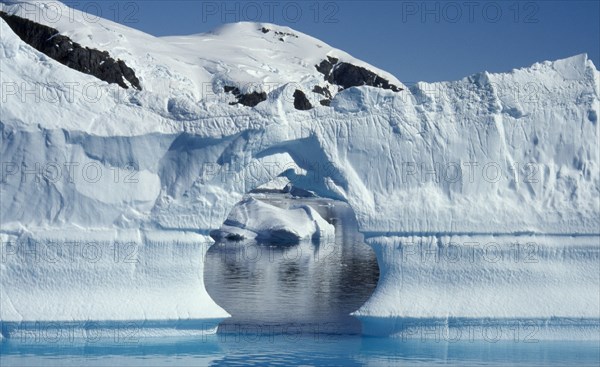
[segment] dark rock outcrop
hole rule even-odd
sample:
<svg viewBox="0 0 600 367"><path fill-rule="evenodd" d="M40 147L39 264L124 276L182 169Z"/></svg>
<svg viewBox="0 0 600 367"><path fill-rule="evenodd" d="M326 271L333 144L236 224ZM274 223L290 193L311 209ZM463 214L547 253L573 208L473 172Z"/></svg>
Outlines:
<svg viewBox="0 0 600 367"><path fill-rule="evenodd" d="M58 30L23 18L0 11L0 16L23 41L49 57L77 71L91 75L109 83L114 83L126 89L130 87L125 81L138 90L142 89L134 71L121 60L115 60L111 58L108 52L84 47L65 36L59 34Z"/></svg>
<svg viewBox="0 0 600 367"><path fill-rule="evenodd" d="M313 108L312 104L310 102L304 93L300 90L296 89L293 95L294 99L294 107L298 110L309 110Z"/></svg>
<svg viewBox="0 0 600 367"><path fill-rule="evenodd" d="M296 38L299 36L293 33L277 31L273 31L276 36L288 36ZM264 27L263 26L260 30L261 32L265 34L270 32L271 31L272 31L271 29Z"/></svg>
<svg viewBox="0 0 600 367"><path fill-rule="evenodd" d="M339 60L336 58L332 58L334 57L327 56L327 60L323 60L320 64L316 66L317 71L324 75L327 79L327 77L330 73L334 65L338 63Z"/></svg>
<svg viewBox="0 0 600 367"><path fill-rule="evenodd" d="M392 84L387 80L379 76L373 72L363 67L344 62L339 62L338 59L328 56L327 60L323 60L320 64L315 66L318 71L323 74L326 80L331 83L339 86L344 89L352 87L365 85L384 89L388 89L398 93L402 88Z"/></svg>
<svg viewBox="0 0 600 367"><path fill-rule="evenodd" d="M331 93L326 87L322 87L318 85L317 85L315 86L314 86L312 91L315 93L321 94L329 99L333 98Z"/></svg>
<svg viewBox="0 0 600 367"><path fill-rule="evenodd" d="M237 101L230 103L231 105L240 104L245 105L243 106L253 107L267 99L267 95L266 92L253 92L245 94L241 93L238 87L230 86L224 86L224 91L227 93L232 93L236 97Z"/></svg>
<svg viewBox="0 0 600 367"><path fill-rule="evenodd" d="M402 89L392 84L387 80L362 67L343 62L342 62L335 65L328 78L330 82L339 85L345 89L351 87L365 85L391 90L395 92L401 91Z"/></svg>
<svg viewBox="0 0 600 367"><path fill-rule="evenodd" d="M331 100L329 99L324 99L319 101L322 106L328 106L326 107L330 106L331 102Z"/></svg>

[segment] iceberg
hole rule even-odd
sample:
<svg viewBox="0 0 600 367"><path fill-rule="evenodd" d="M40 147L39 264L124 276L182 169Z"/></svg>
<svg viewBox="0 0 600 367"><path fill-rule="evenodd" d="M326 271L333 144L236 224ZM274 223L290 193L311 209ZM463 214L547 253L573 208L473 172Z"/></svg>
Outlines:
<svg viewBox="0 0 600 367"><path fill-rule="evenodd" d="M598 265L600 261L600 252L597 236L573 236L505 235L501 236L483 235L457 235L431 236L373 237L367 241L375 250L382 273L379 284L371 298L353 314L361 319L366 334L421 338L462 337L511 339L520 334L520 341L529 334L532 339L598 339L600 324L597 307L600 302Z"/></svg>
<svg viewBox="0 0 600 367"><path fill-rule="evenodd" d="M49 229L17 235L2 234L1 303L2 333L13 335L26 329L23 325L29 324L39 328L39 322L49 322L52 327L70 322L79 327L109 322L141 325L146 323L167 322L177 323L182 320L199 320L206 329L214 328L218 322L230 315L212 300L206 291L203 280L204 257L213 241L209 238L196 233L129 230L107 230L69 231L57 229Z"/></svg>
<svg viewBox="0 0 600 367"><path fill-rule="evenodd" d="M211 232L211 236L216 240L226 239L231 240L254 240L260 243L268 243L288 245L297 244L301 241L319 241L323 238L334 238L334 227L322 218L316 210L305 204L299 205L292 205L288 208L280 208L249 196L235 206L219 230Z"/></svg>
<svg viewBox="0 0 600 367"><path fill-rule="evenodd" d="M4 20L0 19L1 94L0 117L2 167L0 193L2 250L0 316L2 323L42 320L146 320L214 319L228 316L204 291L202 269L210 232L245 213L264 210L259 202L235 207L252 190L285 182L319 196L348 202L356 214L359 229L377 253L382 276L373 297L355 313L361 317L430 320L489 319L586 320L600 320L599 278L600 226L600 168L599 147L600 73L585 54L501 73L482 72L457 81L404 85L395 77L305 34L267 23L235 23L206 34L159 38L106 20L90 23L82 13L55 2L13 1L0 4L0 11L47 25L84 47L107 51L114 60L123 60L135 73L141 88L125 88L70 68L24 42ZM534 252L536 263L476 260L466 256L440 262L415 260L432 252L471 251L471 242L496 245L482 248L491 256L511 254L511 242ZM91 264L87 252L62 257L57 251L88 240L97 244L89 250L114 254L115 242L134 242L137 262L125 265L105 257ZM308 208L298 208L303 225L298 237L310 236L319 220ZM273 234L268 225L250 216L238 224L251 225L255 234ZM365 69L376 83L346 78L338 72ZM312 108L295 108L296 89L301 91ZM244 102L262 95L266 97L250 108ZM43 257L31 249L34 243L43 243ZM35 17L32 8L55 16ZM275 32L294 34L280 42ZM277 216L278 221L290 222L290 216ZM345 65L334 74L327 68Z"/></svg>

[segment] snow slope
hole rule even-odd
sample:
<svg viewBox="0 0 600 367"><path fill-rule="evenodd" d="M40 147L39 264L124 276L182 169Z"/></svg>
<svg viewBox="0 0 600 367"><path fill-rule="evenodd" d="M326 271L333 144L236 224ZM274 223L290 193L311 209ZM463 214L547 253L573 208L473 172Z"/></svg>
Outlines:
<svg viewBox="0 0 600 367"><path fill-rule="evenodd" d="M454 82L420 83L408 89L394 77L306 35L277 25L245 23L229 25L208 34L159 38L107 21L89 22L77 11L52 23L39 12L68 12L68 8L44 7L44 2L6 1L0 9L52 26L82 45L110 51L111 56L125 60L139 78L143 90L123 89L70 69L24 44L1 19L0 61L3 102L0 107L3 165L0 203L2 232L18 238L58 228L66 241L73 232L93 228L105 230L192 231L203 234L220 227L235 204L248 192L283 175L297 187L348 202L356 212L359 227L375 248L387 248L388 236L429 238L443 236L590 235L583 255L565 259L560 253L579 254L568 240L558 247L540 240L540 251L553 259L528 272L511 265L488 279L434 266L441 274L436 279L415 275L431 271L431 264L413 264L414 288L390 290L394 282L382 275L382 289L363 310L365 314L382 316L549 317L600 317L600 301L596 298L561 297L561 302L546 302L544 307L530 306L528 294L545 294L541 274L551 274L557 262L563 274L573 274L569 281L552 283L552 292L543 300L598 289L599 281L587 273L598 263L600 216L600 178L598 142L599 72L585 54L500 74L480 73ZM35 299L17 296L21 274L10 269L29 267L27 259L13 257L11 265L1 267L3 295L0 320L49 319L75 314L80 310L32 310L25 305ZM339 90L326 82L314 66L329 56L364 67L405 89L399 92L364 86ZM171 297L171 306L163 308L149 304L123 309L123 315L110 314L108 306L79 313L82 318L96 314L106 318L175 318L179 308L196 317L213 317L217 313L208 299L197 295L209 305ZM465 294L492 294L497 283L509 290L519 285L507 281L518 275L525 286L500 309L488 301L468 315L459 314L451 294L435 292L436 287L455 287ZM222 90L228 84L246 91L268 92L268 99L253 108L229 104L235 98ZM65 271L39 281L40 296L57 304L61 291L45 291L58 284ZM304 91L314 108L307 111L295 110L292 96L297 88ZM391 275L401 268L392 249L379 265ZM315 85L329 88L334 95L330 107L320 106L321 95L311 91ZM430 313L408 307L403 297L410 296L429 306ZM189 257L173 252L171 266L189 261ZM198 279L178 279L182 287L198 286ZM162 258L154 258L147 265L161 266ZM275 32L288 33L281 42ZM105 270L96 270L99 279Z"/></svg>

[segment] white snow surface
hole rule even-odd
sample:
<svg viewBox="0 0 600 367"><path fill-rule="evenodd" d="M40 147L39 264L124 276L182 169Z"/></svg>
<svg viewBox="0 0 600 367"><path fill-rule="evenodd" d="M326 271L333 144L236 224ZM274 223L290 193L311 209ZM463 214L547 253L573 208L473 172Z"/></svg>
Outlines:
<svg viewBox="0 0 600 367"><path fill-rule="evenodd" d="M56 2L3 1L0 9L52 26L82 45L109 51L111 56L125 60L140 79L143 90L123 89L72 70L28 46L0 19L2 165L0 225L4 240L47 236L62 243L91 231L156 231L159 237L170 231L191 231L204 234L221 226L234 206L251 190L284 176L296 186L348 202L356 212L359 228L376 248L390 248L380 260L382 286L360 312L379 316L566 317L600 317L598 286L597 276L600 223L599 113L600 73L585 54L497 74L483 72L453 82L419 83L409 89L392 76L300 32L270 24L238 23L201 35L158 38L106 20L87 21L83 15ZM43 320L72 318L115 319L211 318L225 313L201 290L202 251L196 249L193 261L168 239L165 247L144 245L147 262L121 270L112 262L99 267L77 262L61 269L34 266L28 255L14 256L0 267L2 289L0 320ZM411 263L413 287L395 288L391 277L402 267L387 241L397 241L394 236L518 236L523 234L560 236L560 247L540 240L540 251L550 259L528 268L522 264L489 270L484 263L479 269ZM322 96L310 92L314 85L328 86L313 66L328 56L366 67L405 89L398 93L371 87L355 87L336 93L330 108L318 104ZM229 104L233 97L222 92L223 85L235 85L244 91L265 90L270 98L253 108ZM295 89L302 89L315 107L309 111L294 110L292 95ZM568 238L585 234L591 236L581 252ZM167 278L154 283L152 270L167 267ZM477 304L481 291L481 305L461 315L462 306ZM278 41L274 31L296 34ZM494 304L495 290L504 297L502 305ZM57 21L48 21L48 13L62 12ZM465 302L448 293L450 288L465 296ZM95 302L82 308L83 293ZM132 293L126 302L108 301ZM544 276L556 276L556 281L543 281ZM401 296L416 300L413 307Z"/></svg>
<svg viewBox="0 0 600 367"><path fill-rule="evenodd" d="M275 241L283 234L286 240L295 241L319 240L323 238L333 239L335 230L333 226L323 219L316 210L305 204L298 205L294 204L287 208L281 208L248 196L233 208L224 224L220 227L220 232L224 234L239 234L245 239L256 239L262 241Z"/></svg>

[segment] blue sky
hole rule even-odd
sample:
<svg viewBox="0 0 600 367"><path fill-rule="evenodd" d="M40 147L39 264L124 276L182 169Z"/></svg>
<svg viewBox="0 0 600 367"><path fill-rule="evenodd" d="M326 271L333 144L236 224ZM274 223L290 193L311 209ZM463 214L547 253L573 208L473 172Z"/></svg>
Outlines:
<svg viewBox="0 0 600 367"><path fill-rule="evenodd" d="M500 72L529 65L538 61L558 59L585 52L600 67L600 1L329 1L250 1L146 0L142 1L118 0L96 1L75 0L64 2L69 5L158 36L207 32L223 23L239 21L260 21L286 25L320 39L355 56L392 73L403 82L453 80L484 70Z"/></svg>

